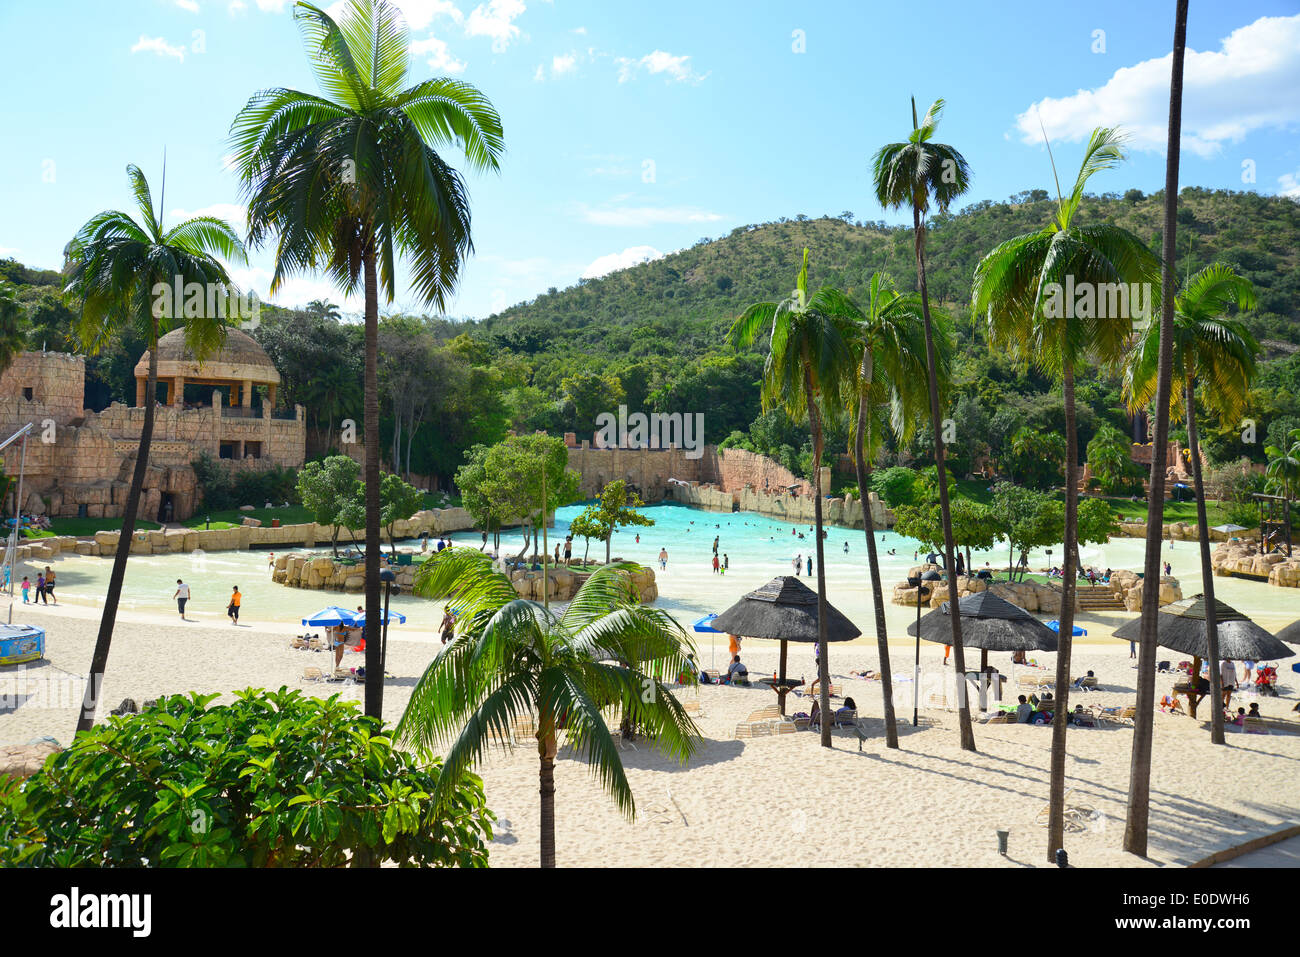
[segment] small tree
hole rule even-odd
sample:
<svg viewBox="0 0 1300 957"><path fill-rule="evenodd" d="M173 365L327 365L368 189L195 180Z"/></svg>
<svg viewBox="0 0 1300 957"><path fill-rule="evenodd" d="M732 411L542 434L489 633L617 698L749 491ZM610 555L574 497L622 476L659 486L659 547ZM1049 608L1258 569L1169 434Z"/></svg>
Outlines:
<svg viewBox="0 0 1300 957"><path fill-rule="evenodd" d="M504 525L521 522L525 530L524 546L514 560L519 560L528 552L538 520L578 498L579 474L567 468L568 453L562 439L541 434L508 437L505 441L489 447L477 446L471 450L469 461L456 472L456 484L461 489L463 503L480 527L488 528L495 522ZM546 493L545 509L543 513L542 492L544 486Z"/></svg>
<svg viewBox="0 0 1300 957"><path fill-rule="evenodd" d="M569 528L570 534L584 539L585 545L582 565L586 566L589 550L590 540L594 538L600 540L607 537L608 533L598 516L599 503L593 503L571 521Z"/></svg>
<svg viewBox="0 0 1300 957"><path fill-rule="evenodd" d="M598 525L604 532L603 539L606 545L606 564L610 564L612 534L621 526L637 526L646 527L655 525L655 521L634 510L644 505L638 494L628 490L623 480L615 480L607 485L601 494L599 502L595 506Z"/></svg>
<svg viewBox="0 0 1300 957"><path fill-rule="evenodd" d="M344 526L354 528L364 524L364 506L361 511L361 524L351 524L356 521L355 515L349 515L358 496L360 465L353 459L342 455L328 457L322 461L306 463L298 472L297 491L303 506L311 512L316 524L330 526L332 550L336 557L339 529Z"/></svg>
<svg viewBox="0 0 1300 957"><path fill-rule="evenodd" d="M396 555L394 528L396 521L409 519L420 510L423 500L423 493L396 474L385 474L381 481L381 524L388 533L392 554Z"/></svg>

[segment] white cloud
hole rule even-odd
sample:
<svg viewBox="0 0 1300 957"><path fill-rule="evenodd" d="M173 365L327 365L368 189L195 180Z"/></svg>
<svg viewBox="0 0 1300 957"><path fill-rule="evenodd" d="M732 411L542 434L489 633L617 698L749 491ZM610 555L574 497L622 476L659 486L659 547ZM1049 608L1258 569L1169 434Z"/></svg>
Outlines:
<svg viewBox="0 0 1300 957"><path fill-rule="evenodd" d="M539 64L537 67L533 77L534 82L540 83L544 81L545 77L545 70L544 65Z"/></svg>
<svg viewBox="0 0 1300 957"><path fill-rule="evenodd" d="M594 225L640 227L665 224L711 223L723 219L720 214L690 206L666 207L638 206L618 206L595 209L580 203L579 214L585 221Z"/></svg>
<svg viewBox="0 0 1300 957"><path fill-rule="evenodd" d="M230 15L234 15L242 13L247 10L247 4L242 0L231 0L227 8Z"/></svg>
<svg viewBox="0 0 1300 957"><path fill-rule="evenodd" d="M243 230L246 221L247 213L246 207L240 204L224 203L217 203L191 211L179 208L170 210L168 216L174 225L190 218L202 216L209 216L224 220L238 231Z"/></svg>
<svg viewBox="0 0 1300 957"><path fill-rule="evenodd" d="M18 247L0 247L0 258L7 258L16 257L21 251Z"/></svg>
<svg viewBox="0 0 1300 957"><path fill-rule="evenodd" d="M686 82L699 83L709 75L695 73L689 63L691 57L687 55L675 56L662 50L656 50L638 59L622 57L614 58L619 68L619 83L625 83L634 78L638 71L643 70L650 74L659 74L673 82Z"/></svg>
<svg viewBox="0 0 1300 957"><path fill-rule="evenodd" d="M1187 51L1185 60L1182 129L1182 147L1204 158L1219 155L1225 143L1239 143L1253 130L1287 128L1300 122L1300 17L1265 17L1235 30L1221 42L1220 51ZM1171 54L1117 70L1106 83L1094 90L1080 90L1071 96L1041 99L1017 117L1015 125L1025 143L1041 142L1040 120L1052 140L1083 141L1095 126L1124 127L1136 149L1163 152L1166 146Z"/></svg>
<svg viewBox="0 0 1300 957"><path fill-rule="evenodd" d="M394 0L395 4L401 11L407 23L412 30L420 30L425 28L438 17L445 16L458 24L463 22L465 14L449 0Z"/></svg>
<svg viewBox="0 0 1300 957"><path fill-rule="evenodd" d="M140 52L153 52L160 56L169 56L174 57L183 62L184 56L184 46L168 44L163 37L147 37L142 34L137 42L129 51L133 54Z"/></svg>
<svg viewBox="0 0 1300 957"><path fill-rule="evenodd" d="M585 26L581 26L574 28L571 32L578 35L586 35L587 33Z"/></svg>
<svg viewBox="0 0 1300 957"><path fill-rule="evenodd" d="M1300 170L1295 173L1286 173L1279 177L1279 183L1280 187L1279 194L1295 200L1300 201Z"/></svg>
<svg viewBox="0 0 1300 957"><path fill-rule="evenodd" d="M410 53L418 55L428 55L427 62L432 69L451 74L458 74L464 71L467 65L464 61L459 60L451 54L445 41L433 36L429 37L410 44Z"/></svg>
<svg viewBox="0 0 1300 957"><path fill-rule="evenodd" d="M199 13L199 4L193 0L174 0L176 6L191 13Z"/></svg>
<svg viewBox="0 0 1300 957"><path fill-rule="evenodd" d="M585 279L598 278L612 272L657 259L664 254L652 246L642 245L628 248L619 253L613 253L599 257L587 266L581 275Z"/></svg>
<svg viewBox="0 0 1300 957"><path fill-rule="evenodd" d="M552 75L562 75L566 73L570 73L576 70L577 62L577 56L573 52L565 55L561 55L553 57L552 64Z"/></svg>
<svg viewBox="0 0 1300 957"><path fill-rule="evenodd" d="M503 52L513 40L519 36L521 30L512 22L524 12L526 8L522 0L490 0L485 4L480 4L470 14L466 22L466 33L470 36L483 36L491 39L493 52Z"/></svg>

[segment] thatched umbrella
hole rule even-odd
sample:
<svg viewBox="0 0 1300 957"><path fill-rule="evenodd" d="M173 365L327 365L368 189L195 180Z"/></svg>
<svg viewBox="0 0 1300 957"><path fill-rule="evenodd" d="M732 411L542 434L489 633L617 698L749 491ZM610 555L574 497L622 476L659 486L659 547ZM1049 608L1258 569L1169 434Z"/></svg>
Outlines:
<svg viewBox="0 0 1300 957"><path fill-rule="evenodd" d="M981 648L981 675L988 672L988 651L1033 651L1056 652L1058 645L1058 636L1053 630L1025 610L986 590L962 597L958 603L963 645ZM908 626L908 634L939 643L948 644L952 640L950 602L945 602L918 621ZM984 692L983 678L981 684L981 699Z"/></svg>
<svg viewBox="0 0 1300 957"><path fill-rule="evenodd" d="M1300 644L1300 621L1296 621L1276 633L1276 636L1279 640L1293 644Z"/></svg>
<svg viewBox="0 0 1300 957"><path fill-rule="evenodd" d="M717 630L742 637L780 640L779 681L776 688L780 713L785 714L787 642L817 643L818 639L817 594L795 576L779 576L757 590L746 595L710 623ZM828 603L827 607L826 638L828 642L848 641L860 636L860 630L844 615ZM822 648L819 653L826 654L826 649Z"/></svg>
<svg viewBox="0 0 1300 957"><path fill-rule="evenodd" d="M1157 619L1156 641L1159 645L1193 656L1192 672L1189 678L1192 689L1200 675L1201 659L1208 657L1208 638L1205 616L1206 603L1203 593L1161 607ZM1294 656L1294 652L1266 630L1227 604L1216 599L1215 606L1220 660L1270 660ZM1141 619L1135 619L1118 628L1113 635L1120 640L1141 641ZM1195 694L1188 694L1190 714L1195 717L1198 700Z"/></svg>

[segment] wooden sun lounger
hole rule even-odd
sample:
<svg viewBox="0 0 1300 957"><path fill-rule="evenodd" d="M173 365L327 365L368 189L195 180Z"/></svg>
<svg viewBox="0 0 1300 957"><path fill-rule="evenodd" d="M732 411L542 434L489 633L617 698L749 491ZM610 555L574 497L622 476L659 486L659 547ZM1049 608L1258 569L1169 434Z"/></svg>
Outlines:
<svg viewBox="0 0 1300 957"><path fill-rule="evenodd" d="M1101 721L1106 721L1126 726L1133 726L1136 715L1136 706L1126 706L1121 708L1115 707L1106 708L1102 707L1094 707L1092 711L1094 718Z"/></svg>

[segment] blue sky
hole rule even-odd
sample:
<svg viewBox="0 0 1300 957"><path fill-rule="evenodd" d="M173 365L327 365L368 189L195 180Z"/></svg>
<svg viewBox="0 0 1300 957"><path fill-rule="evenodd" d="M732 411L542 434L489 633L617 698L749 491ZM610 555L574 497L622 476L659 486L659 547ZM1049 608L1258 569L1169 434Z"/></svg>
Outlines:
<svg viewBox="0 0 1300 957"><path fill-rule="evenodd" d="M543 291L754 222L851 210L860 219L902 220L881 210L869 195L868 160L877 147L910 131L910 94L922 109L937 96L948 103L939 138L963 151L975 173L967 203L1053 184L1038 125L1047 127L1060 166L1073 174L1083 140L1094 125L1123 125L1133 135L1131 162L1091 181L1096 191L1162 187L1173 2L868 4L864 2L527 0L398 0L412 27L412 81L449 73L474 83L492 99L503 117L507 149L500 175L469 177L476 253L467 266L450 315L479 317ZM164 147L167 152L166 217L204 211L240 220L235 176L223 167L229 123L252 92L277 85L316 91L287 2L278 0L125 0L116 3L0 0L0 42L6 69L0 177L0 256L57 269L64 244L88 217L104 208L132 209L124 167L140 164L158 193ZM1181 184L1300 195L1300 0L1246 0L1191 4ZM290 281L275 300L290 305L339 294L318 275ZM271 261L263 250L235 278L265 296ZM401 289L393 308L420 309Z"/></svg>

